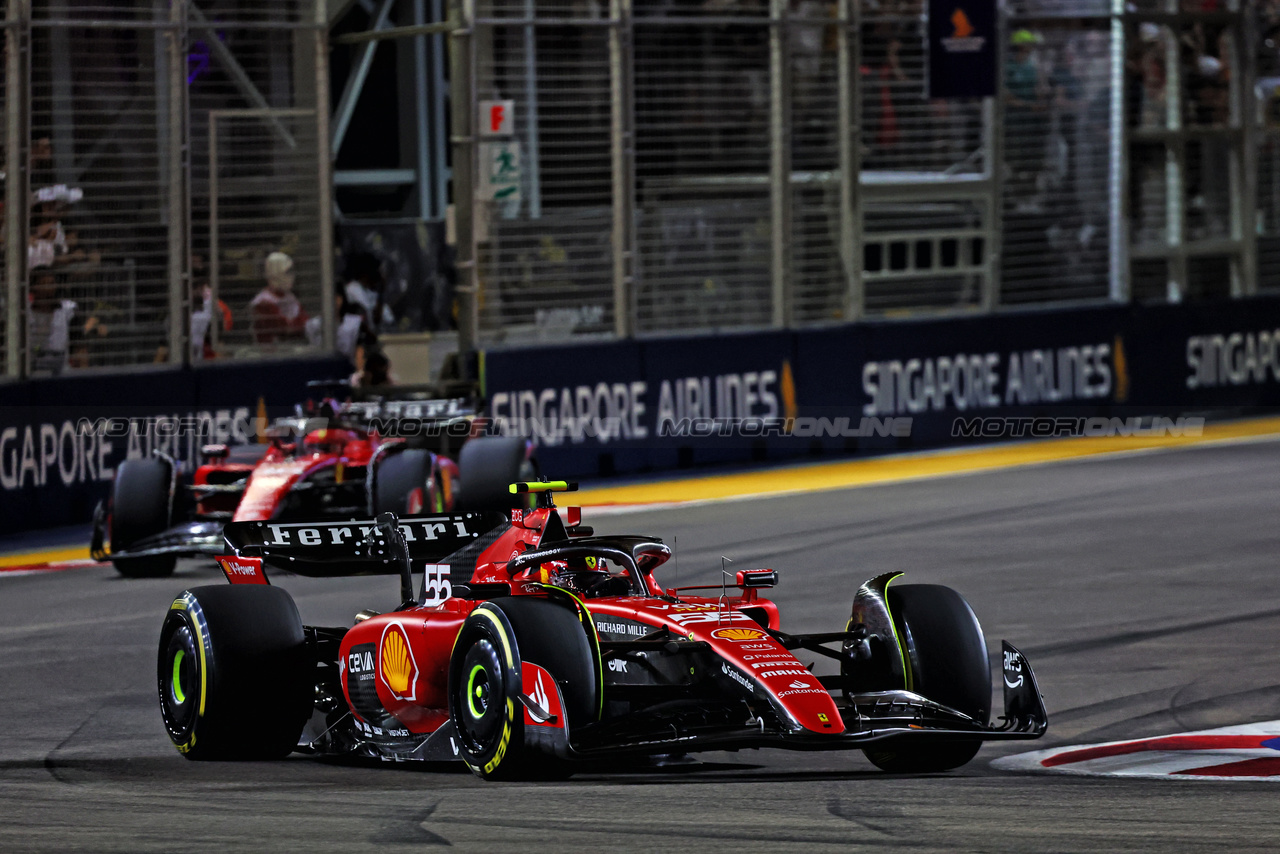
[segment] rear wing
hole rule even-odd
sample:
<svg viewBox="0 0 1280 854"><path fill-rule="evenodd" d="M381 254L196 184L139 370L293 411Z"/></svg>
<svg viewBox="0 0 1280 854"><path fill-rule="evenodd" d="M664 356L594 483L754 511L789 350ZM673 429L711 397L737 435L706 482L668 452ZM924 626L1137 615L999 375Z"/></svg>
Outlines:
<svg viewBox="0 0 1280 854"><path fill-rule="evenodd" d="M459 397L453 398L414 400L356 401L342 404L339 413L340 417L360 422L376 422L383 419L418 420L426 422L439 422L474 416L478 413L477 402L470 398Z"/></svg>
<svg viewBox="0 0 1280 854"><path fill-rule="evenodd" d="M373 519L288 523L265 521L231 522L224 527L224 536L229 547L240 558L262 558L266 564L302 575L314 577L340 577L374 575L396 575L402 573L403 557L384 525ZM463 513L458 514L398 519L396 523L411 560L417 562L438 562L472 543L507 520L499 513Z"/></svg>

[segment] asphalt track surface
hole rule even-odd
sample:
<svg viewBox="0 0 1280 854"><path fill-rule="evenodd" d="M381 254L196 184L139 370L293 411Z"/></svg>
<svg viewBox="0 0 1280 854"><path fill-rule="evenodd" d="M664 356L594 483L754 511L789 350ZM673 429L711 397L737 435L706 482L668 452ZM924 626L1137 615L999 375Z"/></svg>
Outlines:
<svg viewBox="0 0 1280 854"><path fill-rule="evenodd" d="M827 630L842 627L853 591L867 576L903 569L909 581L951 584L968 596L995 650L1002 636L1020 646L1036 670L1050 714L1050 732L1042 741L986 747L973 763L955 772L919 777L886 776L858 753L703 753L695 764L669 768L600 768L561 783L492 784L460 771L334 765L301 758L258 764L188 763L167 743L154 698L155 644L164 609L184 587L223 581L213 565L188 561L169 580L125 581L107 567L0 578L0 851L421 851L433 845L480 851L1062 851L1274 850L1280 825L1275 784L1097 779L1008 774L988 768L992 757L1027 749L1153 735L1280 718L1280 442L1263 442L1101 458L894 485L607 516L596 530L652 533L678 543L678 565L660 573L666 584L714 581L722 553L742 567L773 566L783 578L775 593L786 629ZM389 607L396 597L394 579L284 580L308 623L343 625L362 607Z"/></svg>

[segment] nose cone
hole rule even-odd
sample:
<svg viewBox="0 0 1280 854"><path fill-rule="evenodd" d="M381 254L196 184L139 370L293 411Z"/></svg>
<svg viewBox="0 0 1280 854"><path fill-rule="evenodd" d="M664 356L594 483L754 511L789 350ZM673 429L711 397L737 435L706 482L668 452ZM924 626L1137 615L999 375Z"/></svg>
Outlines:
<svg viewBox="0 0 1280 854"><path fill-rule="evenodd" d="M778 701L801 726L816 733L825 734L838 734L843 732L844 724L832 697L815 676L805 671L805 676L793 675L790 679L765 677L762 681Z"/></svg>
<svg viewBox="0 0 1280 854"><path fill-rule="evenodd" d="M817 678L783 646L762 628L736 623L725 627L710 626L700 639L708 641L720 656L751 676L761 692L767 695L793 719L808 731L824 734L843 734L844 725L833 699Z"/></svg>

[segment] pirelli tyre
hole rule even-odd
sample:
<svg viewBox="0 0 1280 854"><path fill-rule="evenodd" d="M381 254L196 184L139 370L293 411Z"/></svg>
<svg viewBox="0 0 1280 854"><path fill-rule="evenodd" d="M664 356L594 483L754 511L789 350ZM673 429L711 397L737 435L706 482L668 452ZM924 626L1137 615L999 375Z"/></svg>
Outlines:
<svg viewBox="0 0 1280 854"><path fill-rule="evenodd" d="M294 749L312 708L314 692L314 662L295 603L283 589L262 585L193 587L173 602L163 622L159 644L157 675L161 713L167 731L178 751L191 760L262 760L283 758Z"/></svg>
<svg viewBox="0 0 1280 854"><path fill-rule="evenodd" d="M579 617L571 608L537 597L511 597L491 600L476 608L463 624L455 644L449 667L449 697L451 718L458 736L461 756L470 769L485 780L562 778L573 772L572 765L545 744L534 744L526 736L521 694L530 691L521 681L522 661L545 667L560 692L564 706L566 734L600 716L600 661Z"/></svg>
<svg viewBox="0 0 1280 854"><path fill-rule="evenodd" d="M966 714L985 726L989 721L992 695L990 667L985 640L979 622L965 599L953 589L942 585L892 585L888 591L887 601L911 671L910 687L914 692ZM880 769L894 773L924 773L944 771L962 766L974 757L981 745L981 739L960 738L940 741L904 738L886 740L863 750L868 759Z"/></svg>
<svg viewBox="0 0 1280 854"><path fill-rule="evenodd" d="M443 491L433 480L433 455L424 449L408 449L395 453L390 453L378 462L374 478L374 502L375 513L392 512L400 516L444 512Z"/></svg>
<svg viewBox="0 0 1280 854"><path fill-rule="evenodd" d="M113 482L109 536L112 552L124 551L147 537L163 532L170 524L172 473L168 461L156 458L126 460L118 468ZM162 577L172 574L176 561L175 555L152 555L132 558L113 558L112 563L121 575L129 578Z"/></svg>
<svg viewBox="0 0 1280 854"><path fill-rule="evenodd" d="M536 464L528 458L526 441L517 437L478 437L464 444L458 457L460 485L458 502L461 510L472 512L510 511L517 500L508 489L512 483L537 479Z"/></svg>

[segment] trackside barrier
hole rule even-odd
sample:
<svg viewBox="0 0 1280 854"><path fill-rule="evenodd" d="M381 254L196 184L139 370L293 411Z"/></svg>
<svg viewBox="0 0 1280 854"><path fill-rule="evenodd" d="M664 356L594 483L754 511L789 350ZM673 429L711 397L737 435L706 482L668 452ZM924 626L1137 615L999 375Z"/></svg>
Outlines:
<svg viewBox="0 0 1280 854"><path fill-rule="evenodd" d="M1280 295L1184 305L1097 306L1070 310L1026 310L944 319L867 322L822 329L647 339L480 353L481 371L492 414L505 432L536 437L543 471L568 478L676 470L700 466L908 450L1047 435L1094 435L1099 430L1194 429L1197 416L1258 413L1280 409ZM336 358L158 370L132 375L77 375L0 385L0 534L88 521L96 501L106 496L117 464L156 449L191 462L203 443L247 440L262 398L271 418L309 397L306 381L341 376L350 368ZM180 425L176 435L157 428L116 433L78 429L101 418Z"/></svg>
<svg viewBox="0 0 1280 854"><path fill-rule="evenodd" d="M306 383L314 379L344 377L351 369L343 358L314 358L150 371L123 375L75 375L0 385L0 534L90 521L95 503L108 495L116 466L125 459L148 455L154 448L188 463L196 459L202 444L253 441L260 400L265 404L267 418L289 413L295 404L309 397Z"/></svg>
<svg viewBox="0 0 1280 854"><path fill-rule="evenodd" d="M1175 305L1096 306L1067 310L1026 310L962 317L860 323L823 329L657 339L484 352L483 377L491 411L504 431L536 438L543 470L567 477L604 476L808 456L912 450L994 440L1147 431L1192 432L1203 415L1252 413L1280 407L1280 298L1259 297L1236 301Z"/></svg>

